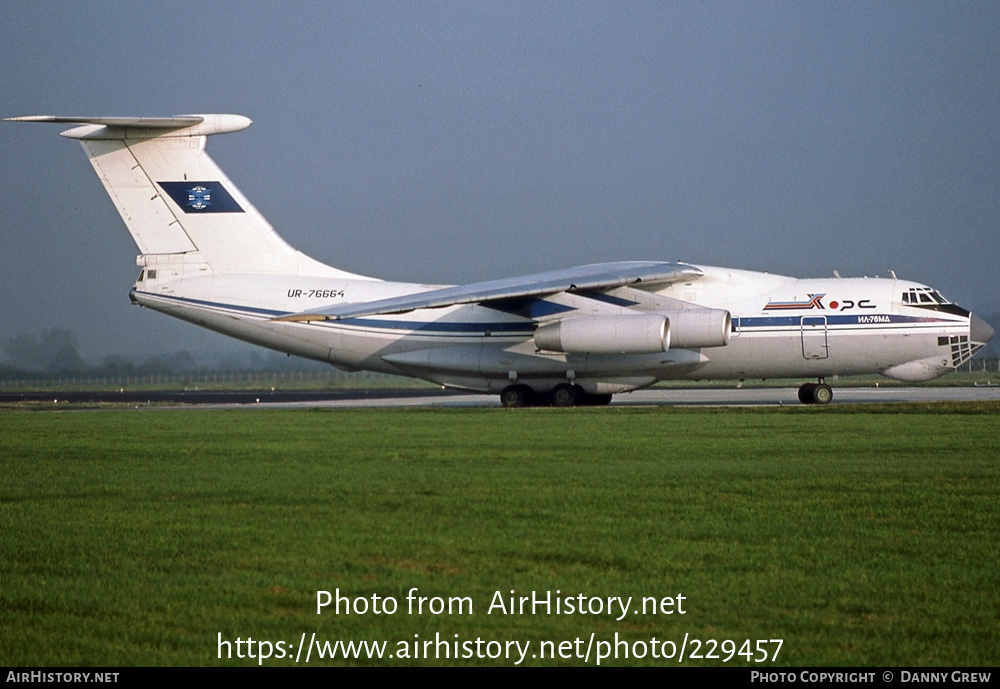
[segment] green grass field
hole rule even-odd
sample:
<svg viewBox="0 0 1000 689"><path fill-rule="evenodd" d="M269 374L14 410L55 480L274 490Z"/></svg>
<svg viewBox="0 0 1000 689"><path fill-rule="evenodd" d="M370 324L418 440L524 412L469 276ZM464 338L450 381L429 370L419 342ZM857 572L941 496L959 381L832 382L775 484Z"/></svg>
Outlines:
<svg viewBox="0 0 1000 689"><path fill-rule="evenodd" d="M515 658L399 658L399 645L432 640L530 643L523 665L594 664L599 642L625 641L630 653L646 649L646 658L605 658L602 665L678 664L678 659L652 658L653 637L662 655L689 636L683 665L735 664L769 668L799 665L995 665L1000 644L1000 403L759 409L607 408L602 409L305 411L85 411L0 414L0 658L4 665L250 665L258 660L217 658L219 633L237 654L236 638L283 642L286 658L268 658L265 665L292 665L301 639L388 642L385 659L318 660L314 650L309 664L515 664ZM496 591L507 598L515 596L634 597L627 614L487 614ZM396 614L316 614L317 590L397 601ZM414 587L420 596L470 599L472 614L408 614L406 595ZM737 651L759 640L782 639L777 661L755 664ZM639 610L641 599L684 595L684 615ZM593 646L589 658L531 656L568 640L574 652Z"/></svg>

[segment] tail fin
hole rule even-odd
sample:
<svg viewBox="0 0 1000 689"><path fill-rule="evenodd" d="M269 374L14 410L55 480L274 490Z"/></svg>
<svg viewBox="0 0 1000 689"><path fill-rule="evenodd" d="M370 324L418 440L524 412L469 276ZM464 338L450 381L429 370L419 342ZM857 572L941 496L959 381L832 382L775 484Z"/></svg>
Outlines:
<svg viewBox="0 0 1000 689"><path fill-rule="evenodd" d="M217 273L275 273L361 277L331 268L304 255L286 243L205 152L207 136L243 130L252 123L244 116L213 114L163 118L63 117L20 117L12 121L72 123L83 125L63 132L63 136L79 140L139 248L138 264L145 266L174 266L179 272L206 271Z"/></svg>

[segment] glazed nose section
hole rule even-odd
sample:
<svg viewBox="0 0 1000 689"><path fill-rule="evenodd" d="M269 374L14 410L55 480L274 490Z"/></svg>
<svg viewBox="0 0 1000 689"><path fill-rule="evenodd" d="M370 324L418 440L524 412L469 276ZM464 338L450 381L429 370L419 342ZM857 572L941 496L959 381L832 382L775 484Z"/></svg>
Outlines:
<svg viewBox="0 0 1000 689"><path fill-rule="evenodd" d="M984 320L972 314L970 321L970 341L976 343L987 344L993 339L995 332L993 328Z"/></svg>

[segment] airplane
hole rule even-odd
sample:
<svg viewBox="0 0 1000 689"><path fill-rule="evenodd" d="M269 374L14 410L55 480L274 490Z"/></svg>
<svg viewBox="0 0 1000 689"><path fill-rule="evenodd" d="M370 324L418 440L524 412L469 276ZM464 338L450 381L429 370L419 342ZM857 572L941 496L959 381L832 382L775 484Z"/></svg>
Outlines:
<svg viewBox="0 0 1000 689"><path fill-rule="evenodd" d="M834 396L827 380L835 376L878 373L901 382L927 381L958 368L994 337L991 326L926 285L895 278L798 279L774 274L666 261L626 261L602 263L458 286L445 286L391 282L343 271L314 260L287 244L205 152L207 137L246 129L252 121L240 115L204 114L167 117L15 117L8 121L73 124L61 135L79 141L138 247L139 274L129 294L132 302L241 340L352 371L366 370L424 379L446 387L498 394L503 407L605 405L615 396L666 380L805 378L797 396L803 404L829 404Z"/></svg>

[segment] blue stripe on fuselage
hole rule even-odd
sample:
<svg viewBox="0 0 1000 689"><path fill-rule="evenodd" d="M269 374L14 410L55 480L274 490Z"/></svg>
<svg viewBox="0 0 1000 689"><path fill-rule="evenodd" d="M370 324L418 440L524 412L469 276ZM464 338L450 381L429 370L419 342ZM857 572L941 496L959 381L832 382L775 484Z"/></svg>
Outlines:
<svg viewBox="0 0 1000 689"><path fill-rule="evenodd" d="M828 326L835 325L855 325L870 326L893 325L932 324L961 324L957 321L937 318L909 316L894 314L872 314L834 315L822 316L813 314L805 316L759 317L738 316L740 329L753 328L798 327L804 318L810 319L810 323L814 324L817 319L825 318Z"/></svg>

